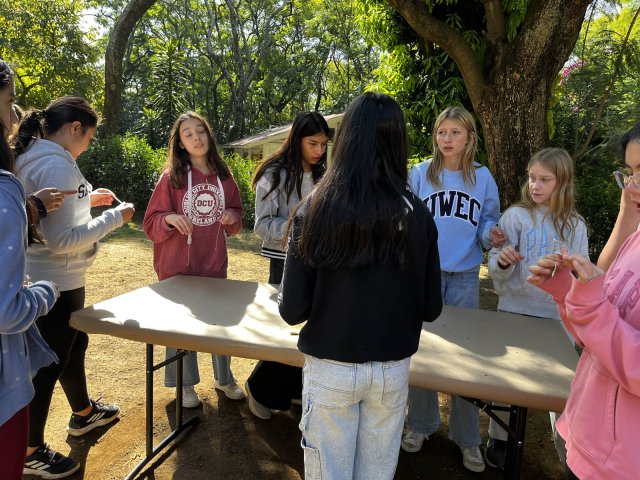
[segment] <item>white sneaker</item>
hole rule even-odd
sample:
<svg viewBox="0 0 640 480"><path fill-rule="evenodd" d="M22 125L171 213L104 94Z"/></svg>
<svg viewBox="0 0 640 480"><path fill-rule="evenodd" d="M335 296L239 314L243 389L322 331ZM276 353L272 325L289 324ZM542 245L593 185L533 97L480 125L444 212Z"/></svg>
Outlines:
<svg viewBox="0 0 640 480"><path fill-rule="evenodd" d="M401 447L405 452L412 453L418 452L422 448L424 440L429 438L427 434L419 432L415 432L409 429L405 429L402 436Z"/></svg>
<svg viewBox="0 0 640 480"><path fill-rule="evenodd" d="M182 406L185 408L194 408L200 405L200 399L195 391L194 386L182 386Z"/></svg>
<svg viewBox="0 0 640 480"><path fill-rule="evenodd" d="M263 420L269 420L272 415L271 410L255 400L250 391L248 381L245 384L245 389L247 393L248 403L249 409L254 416Z"/></svg>
<svg viewBox="0 0 640 480"><path fill-rule="evenodd" d="M460 447L463 457L463 463L464 467L473 472L483 472L485 469L485 463L480 449L477 445L473 447Z"/></svg>
<svg viewBox="0 0 640 480"><path fill-rule="evenodd" d="M225 393L226 397L232 400L239 400L244 398L245 394L241 387L238 386L235 380L233 377L228 384L224 385L220 385L217 379L214 384L215 389L219 390Z"/></svg>

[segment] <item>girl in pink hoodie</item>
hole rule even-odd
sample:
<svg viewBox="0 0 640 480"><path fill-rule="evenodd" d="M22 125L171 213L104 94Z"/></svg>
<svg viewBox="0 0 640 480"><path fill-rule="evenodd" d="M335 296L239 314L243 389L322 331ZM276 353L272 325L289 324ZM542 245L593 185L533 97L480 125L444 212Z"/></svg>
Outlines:
<svg viewBox="0 0 640 480"><path fill-rule="evenodd" d="M160 281L178 274L220 278L226 278L228 260L225 235L234 235L242 229L242 208L239 190L227 165L219 153L210 127L205 119L195 112L187 112L177 119L170 135L167 167L156 185L144 217L144 231L154 244L154 268ZM238 400L244 398L244 392L237 384L231 372L229 356L212 355L216 389L221 390L229 399ZM184 367L183 406L189 408L197 407L201 403L193 387L200 381L196 353L191 351L183 360ZM174 362L165 367L165 386L176 387L176 367ZM175 349L167 346L167 357L175 355Z"/></svg>
<svg viewBox="0 0 640 480"><path fill-rule="evenodd" d="M531 274L529 281L552 295L559 308L561 319L579 344L584 346L564 412L557 424L558 431L566 441L568 473L570 479L640 479L640 456L637 451L640 438L640 308L640 235L638 228L640 222L640 123L623 137L622 144L625 155L626 172L618 172L614 174L622 190L620 209L613 231L595 266L583 255L565 254L559 255L554 259L541 259L538 265L530 267Z"/></svg>

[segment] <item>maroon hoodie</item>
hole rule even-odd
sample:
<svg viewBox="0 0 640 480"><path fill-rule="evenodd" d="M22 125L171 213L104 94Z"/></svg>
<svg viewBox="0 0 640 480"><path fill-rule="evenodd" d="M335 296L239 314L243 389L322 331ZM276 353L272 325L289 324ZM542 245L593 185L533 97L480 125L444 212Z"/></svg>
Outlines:
<svg viewBox="0 0 640 480"><path fill-rule="evenodd" d="M146 211L143 224L144 231L154 243L154 268L160 280L180 274L222 278L226 278L228 261L225 234L232 235L238 233L242 227L242 208L240 195L237 185L232 177L219 181L216 174L205 175L196 169L192 170L191 219L193 224L192 243L188 245L188 237L163 221L168 214L187 215L189 199L186 175L183 187L178 189L170 187L168 171L162 174L155 188ZM219 221L224 209L236 213L237 221L230 225L223 226ZM220 193L219 183L223 188L224 196Z"/></svg>

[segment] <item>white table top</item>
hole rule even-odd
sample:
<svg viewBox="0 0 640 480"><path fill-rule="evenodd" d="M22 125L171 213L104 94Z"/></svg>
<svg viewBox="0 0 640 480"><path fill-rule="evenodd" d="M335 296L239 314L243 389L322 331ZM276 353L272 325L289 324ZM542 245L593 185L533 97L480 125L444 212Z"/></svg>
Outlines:
<svg viewBox="0 0 640 480"><path fill-rule="evenodd" d="M418 352L412 357L410 384L418 387L545 410L562 411L568 395L578 356L558 321L526 316L445 306L442 314L434 323L424 323ZM89 333L105 334L142 342L247 358L270 360L301 366L304 357L296 348L299 326L291 327L280 318L275 300L277 290L271 285L252 282L185 276L177 276L121 295L73 313L71 323L74 327Z"/></svg>

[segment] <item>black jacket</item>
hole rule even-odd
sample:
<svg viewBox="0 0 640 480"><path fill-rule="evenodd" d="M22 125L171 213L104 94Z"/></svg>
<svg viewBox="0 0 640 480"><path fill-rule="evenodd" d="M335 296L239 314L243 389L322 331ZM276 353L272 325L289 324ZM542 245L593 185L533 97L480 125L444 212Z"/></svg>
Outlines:
<svg viewBox="0 0 640 480"><path fill-rule="evenodd" d="M409 241L407 261L403 269L394 259L356 270L344 268L330 269L321 267L316 269L305 263L301 257L294 240L299 221L294 220L294 234L290 239L278 301L280 314L285 321L292 325L307 321L300 333L298 347L301 352L320 358L352 363L399 360L413 355L417 350L423 321L431 322L440 315L442 308L440 269L436 224L425 206L415 195L407 193L407 198L413 207L408 223Z"/></svg>

